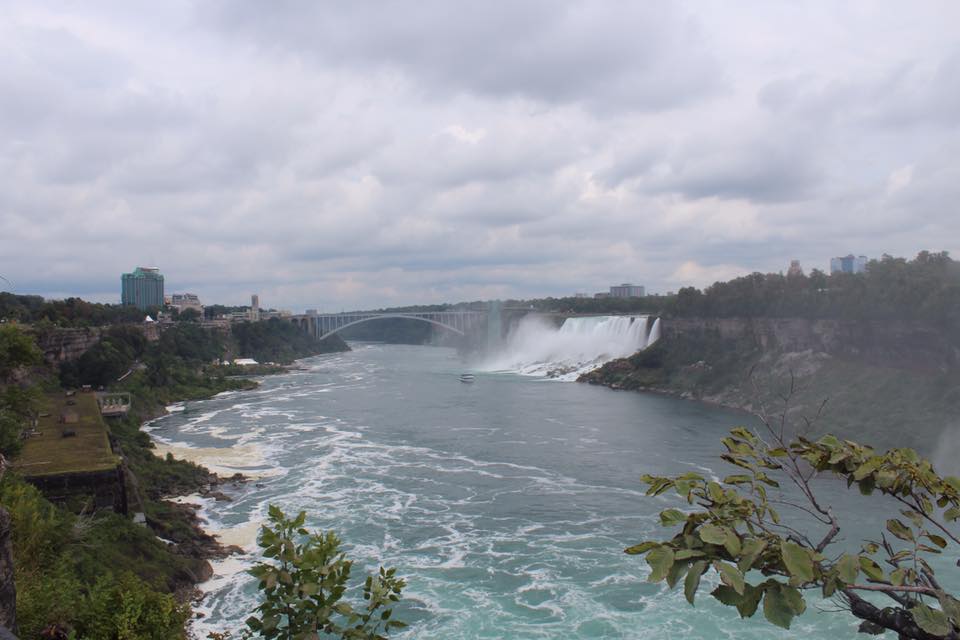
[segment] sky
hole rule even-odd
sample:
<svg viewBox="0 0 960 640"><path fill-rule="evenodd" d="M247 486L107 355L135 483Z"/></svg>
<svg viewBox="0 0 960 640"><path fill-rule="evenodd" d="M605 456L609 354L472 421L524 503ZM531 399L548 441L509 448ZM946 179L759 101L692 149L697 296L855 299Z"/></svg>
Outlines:
<svg viewBox="0 0 960 640"><path fill-rule="evenodd" d="M262 1L52 2L0 0L0 277L0 287L25 294L119 302L121 273L140 265L160 267L168 293L195 292L206 303L243 304L256 292L265 307L332 311L466 300L573 295L628 281L662 293L758 271L785 271L792 258L809 268L827 269L831 255L912 256L922 249L960 251L960 2L600 1L555 0L374 2Z"/></svg>

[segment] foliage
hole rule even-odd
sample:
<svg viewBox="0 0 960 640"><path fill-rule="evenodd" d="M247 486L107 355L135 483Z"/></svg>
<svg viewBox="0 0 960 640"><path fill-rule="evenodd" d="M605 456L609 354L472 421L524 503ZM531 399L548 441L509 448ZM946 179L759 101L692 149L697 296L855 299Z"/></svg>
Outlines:
<svg viewBox="0 0 960 640"><path fill-rule="evenodd" d="M291 323L275 318L262 322L246 322L234 323L231 327L231 333L237 354L243 357L250 357L262 363L269 362L288 364L296 359L318 354L337 351L350 350L337 335L319 342L311 336Z"/></svg>
<svg viewBox="0 0 960 640"><path fill-rule="evenodd" d="M395 570L380 568L378 573L366 578L363 588L364 605L355 607L344 600L353 563L340 550L340 541L333 532L311 534L304 528L305 512L289 519L279 508L271 505L269 509L270 526L263 527L258 541L265 557L275 561L256 564L249 572L259 580L258 588L263 593L263 601L246 623L254 635L270 639L318 639L322 633L345 639L378 640L386 637L390 630L404 628L406 624L392 619L393 607L399 600L405 582L395 576Z"/></svg>
<svg viewBox="0 0 960 640"><path fill-rule="evenodd" d="M884 255L881 259L869 261L865 274L838 273L829 275L814 269L809 276L755 273L725 282L717 282L702 291L693 287L684 288L662 309L665 313L678 316L721 317L789 317L871 319L911 319L954 329L960 325L960 264L951 259L947 252L932 253L924 250L911 260Z"/></svg>
<svg viewBox="0 0 960 640"><path fill-rule="evenodd" d="M911 449L895 449L879 454L869 447L829 435L813 441L800 436L788 442L785 437L786 411L776 427L766 420L766 439L745 428L735 428L722 442L727 451L720 457L738 469L718 483L694 472L675 477L644 476L648 495L657 496L673 489L693 510L666 509L659 514L662 526L682 528L669 540L644 542L625 549L628 554L644 554L651 569L650 582L665 581L671 588L683 581L685 596L692 605L704 574L714 570L721 583L710 594L725 605L736 607L742 618L754 616L760 605L768 622L786 628L807 608L804 592L815 588L825 597L833 597L862 622L862 632L896 631L903 638L952 638L960 626L960 601L941 587L929 560L952 543L960 543L949 527L960 517L960 479L937 475L931 464ZM818 501L812 482L823 475L841 478L865 496L881 493L898 503L899 511L886 520L886 530L854 553L833 552L842 523L831 507ZM822 530L817 534L785 523L777 509L792 509ZM860 597L866 591L887 596L894 604L882 609ZM793 485L800 498L792 498L779 491L781 480Z"/></svg>
<svg viewBox="0 0 960 640"><path fill-rule="evenodd" d="M41 362L42 356L34 340L15 325L0 325L0 384L8 379L14 370L21 367L37 365Z"/></svg>
<svg viewBox="0 0 960 640"><path fill-rule="evenodd" d="M21 639L28 640L42 637L42 631L52 626L91 640L139 639L170 640L182 638L186 612L169 593L175 574L189 570L187 561L172 554L147 530L116 514L102 513L92 516L77 516L49 503L37 489L7 474L0 485L0 504L11 514L12 540L17 590L17 608Z"/></svg>
<svg viewBox="0 0 960 640"><path fill-rule="evenodd" d="M41 296L19 295L0 291L0 319L13 320L25 323L33 323L46 322L54 326L67 327L89 327L125 323L140 323L146 314L157 317L158 308L150 308L144 311L132 306L93 303L74 297L63 300L44 300Z"/></svg>

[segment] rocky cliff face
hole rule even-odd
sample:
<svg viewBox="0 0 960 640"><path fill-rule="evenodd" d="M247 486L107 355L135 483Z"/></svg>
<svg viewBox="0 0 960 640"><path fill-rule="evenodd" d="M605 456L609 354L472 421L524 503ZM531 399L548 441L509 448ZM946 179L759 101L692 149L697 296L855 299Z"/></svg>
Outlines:
<svg viewBox="0 0 960 640"><path fill-rule="evenodd" d="M0 509L0 626L16 632L16 591L14 581L14 568L11 539L11 518L5 510Z"/></svg>
<svg viewBox="0 0 960 640"><path fill-rule="evenodd" d="M100 341L105 329L97 326L87 328L60 328L48 329L34 332L38 345L44 354L44 358L48 364L55 364L75 360ZM142 330L147 340L152 342L158 340L160 336L160 325L156 323L145 323L135 325Z"/></svg>
<svg viewBox="0 0 960 640"><path fill-rule="evenodd" d="M789 409L797 422L816 417L821 428L856 440L868 434L874 446L910 446L930 454L943 434L955 432L960 411L960 355L956 338L933 327L903 322L856 322L852 321L767 318L681 318L661 320L662 339L651 347L632 356L606 363L603 367L581 377L581 381L617 389L659 392L759 413L774 413L785 406L783 398L789 396Z"/></svg>
<svg viewBox="0 0 960 640"><path fill-rule="evenodd" d="M85 352L99 342L103 330L99 328L59 328L37 333L37 342L44 355L46 362L50 364L56 364L77 359Z"/></svg>
<svg viewBox="0 0 960 640"><path fill-rule="evenodd" d="M732 341L748 341L764 352L796 353L801 352L820 353L874 365L891 367L926 373L942 373L960 368L960 345L954 343L935 327L899 321L866 321L790 318L666 318L662 320L663 337L677 339L688 339L692 337L713 336Z"/></svg>

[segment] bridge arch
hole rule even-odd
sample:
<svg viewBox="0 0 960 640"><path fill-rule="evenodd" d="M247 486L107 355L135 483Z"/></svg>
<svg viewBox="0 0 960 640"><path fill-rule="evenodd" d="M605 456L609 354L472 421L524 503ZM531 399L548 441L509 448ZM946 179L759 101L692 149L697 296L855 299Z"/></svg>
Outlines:
<svg viewBox="0 0 960 640"><path fill-rule="evenodd" d="M416 320L432 324L443 328L462 336L466 335L465 332L453 326L436 320L415 315L399 314L385 314L362 318L331 330L317 337L320 341L345 329L359 324L378 320L395 318Z"/></svg>

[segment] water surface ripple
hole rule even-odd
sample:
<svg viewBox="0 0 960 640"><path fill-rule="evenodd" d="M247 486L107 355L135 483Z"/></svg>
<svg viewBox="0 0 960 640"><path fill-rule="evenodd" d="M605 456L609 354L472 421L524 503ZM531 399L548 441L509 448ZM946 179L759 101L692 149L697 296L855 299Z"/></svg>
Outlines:
<svg viewBox="0 0 960 640"><path fill-rule="evenodd" d="M734 610L702 598L694 610L681 595L644 582L648 571L644 560L622 554L623 547L662 532L654 518L673 498L645 499L639 475L691 469L724 474L718 455L719 438L745 416L684 401L506 374L479 374L474 385L458 381L462 366L453 350L435 348L360 344L352 352L304 360L305 370L264 378L261 388L194 403L148 426L161 448L211 464L220 472L240 471L258 478L233 491L233 502L202 500L204 517L226 542L243 546L248 554L217 563L194 633L239 628L256 600L255 586L241 570L256 558L255 534L271 502L290 512L306 509L311 528L338 530L359 568L392 565L408 579L407 600L399 617L413 623L404 638L852 638L856 627L844 615L811 611L783 633L759 621L741 621Z"/></svg>

